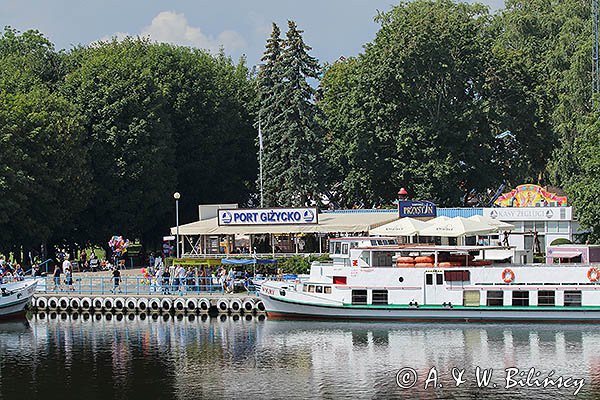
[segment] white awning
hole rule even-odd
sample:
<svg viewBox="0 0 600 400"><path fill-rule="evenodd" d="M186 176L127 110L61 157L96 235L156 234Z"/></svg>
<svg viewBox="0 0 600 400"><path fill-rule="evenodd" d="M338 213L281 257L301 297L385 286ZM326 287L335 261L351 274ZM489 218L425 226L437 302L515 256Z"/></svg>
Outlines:
<svg viewBox="0 0 600 400"><path fill-rule="evenodd" d="M354 233L367 232L372 229L397 219L397 214L390 212L335 212L331 213L323 213L318 215L318 224L261 225L227 226L219 226L216 217L179 226L179 235L213 235L266 234L311 233ZM171 234L176 234L177 230L175 226L170 229Z"/></svg>
<svg viewBox="0 0 600 400"><path fill-rule="evenodd" d="M437 219L428 222L428 226L420 231L421 236L455 237L471 236L496 232L497 228L493 226L467 218L459 217L444 219L438 217Z"/></svg>
<svg viewBox="0 0 600 400"><path fill-rule="evenodd" d="M429 225L427 222L419 220L412 218L407 217L399 219L378 227L369 231L369 235L390 236L412 236L417 234L424 228Z"/></svg>

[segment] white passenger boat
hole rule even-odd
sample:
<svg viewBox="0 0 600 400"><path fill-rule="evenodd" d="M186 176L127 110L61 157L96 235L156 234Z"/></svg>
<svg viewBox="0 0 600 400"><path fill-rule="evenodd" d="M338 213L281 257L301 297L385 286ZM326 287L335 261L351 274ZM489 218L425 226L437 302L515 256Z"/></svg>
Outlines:
<svg viewBox="0 0 600 400"><path fill-rule="evenodd" d="M309 279L297 283L270 281L262 283L260 294L269 318L305 318L432 321L562 321L600 322L600 266L588 265L518 265L510 263L510 249L491 246L469 246L395 245L393 240L383 238L343 238L330 241L332 263L312 263ZM485 256L501 252L507 259L503 264L486 261Z"/></svg>
<svg viewBox="0 0 600 400"><path fill-rule="evenodd" d="M25 281L21 281L3 284L0 285L0 319L13 317L24 313L25 309L35 292L37 282L34 280L27 280Z"/></svg>

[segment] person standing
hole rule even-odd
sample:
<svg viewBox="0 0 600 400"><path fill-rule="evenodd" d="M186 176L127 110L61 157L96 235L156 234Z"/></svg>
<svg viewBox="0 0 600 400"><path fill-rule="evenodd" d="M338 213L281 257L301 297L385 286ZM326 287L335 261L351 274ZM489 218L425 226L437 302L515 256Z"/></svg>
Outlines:
<svg viewBox="0 0 600 400"><path fill-rule="evenodd" d="M74 291L73 284L72 272L70 263L68 263L64 270L65 278L65 284L67 285L68 291Z"/></svg>
<svg viewBox="0 0 600 400"><path fill-rule="evenodd" d="M79 262L82 270L85 271L88 269L87 256L86 250L84 249L83 248L80 252L80 258Z"/></svg>

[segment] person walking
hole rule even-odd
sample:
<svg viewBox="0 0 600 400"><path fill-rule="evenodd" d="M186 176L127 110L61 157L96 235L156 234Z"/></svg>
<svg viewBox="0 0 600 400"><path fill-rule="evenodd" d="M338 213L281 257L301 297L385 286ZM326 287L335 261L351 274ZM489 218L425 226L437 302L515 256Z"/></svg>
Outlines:
<svg viewBox="0 0 600 400"><path fill-rule="evenodd" d="M56 263L53 274L54 284L54 291L57 292L60 288L60 282L61 270L59 265L57 264Z"/></svg>
<svg viewBox="0 0 600 400"><path fill-rule="evenodd" d="M113 290L112 288L111 292L116 294L118 289L119 293L121 293L120 285L120 281L121 275L118 264L117 266L116 264L112 272L113 286Z"/></svg>

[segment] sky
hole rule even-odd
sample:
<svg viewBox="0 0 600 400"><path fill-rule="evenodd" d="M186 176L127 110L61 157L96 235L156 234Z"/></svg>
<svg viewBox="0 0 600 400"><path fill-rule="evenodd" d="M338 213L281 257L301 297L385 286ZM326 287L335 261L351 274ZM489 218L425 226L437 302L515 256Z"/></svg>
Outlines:
<svg viewBox="0 0 600 400"><path fill-rule="evenodd" d="M271 31L271 23L276 22L280 26L283 36L287 28L287 20L293 19L304 32L304 41L313 48L311 54L319 59L320 63L331 63L341 56L348 57L360 54L363 45L373 39L379 27L373 20L378 11L387 11L399 1L382 0L162 0L0 0L0 22L2 26L10 26L19 30L37 29L53 42L57 49L69 49L77 45L86 45L96 41L125 36L146 36L155 41L197 47L216 52L221 48L235 60L244 55L250 66L257 65L264 50L265 42ZM479 0L495 11L503 6L503 0Z"/></svg>

